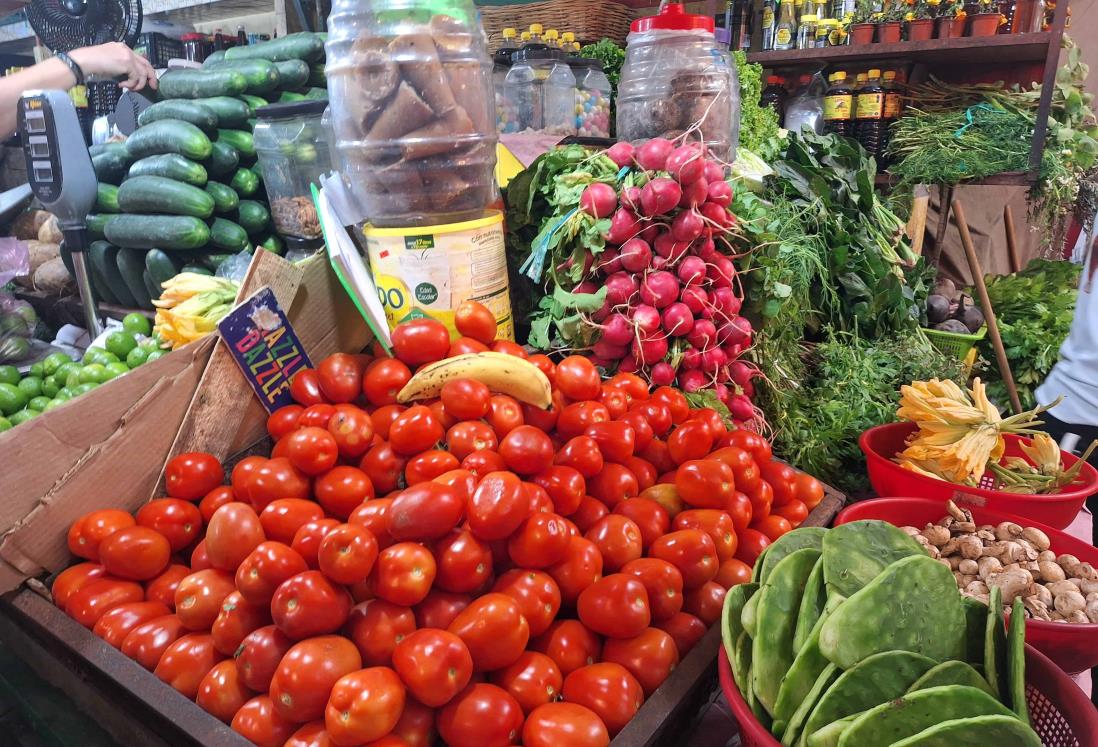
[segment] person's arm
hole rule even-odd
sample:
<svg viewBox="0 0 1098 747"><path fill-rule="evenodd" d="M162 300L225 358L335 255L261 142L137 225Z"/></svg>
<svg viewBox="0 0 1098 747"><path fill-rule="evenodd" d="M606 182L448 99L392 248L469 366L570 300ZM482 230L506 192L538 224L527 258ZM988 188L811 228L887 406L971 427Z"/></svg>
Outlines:
<svg viewBox="0 0 1098 747"><path fill-rule="evenodd" d="M15 132L17 120L17 103L23 92L29 90L68 89L76 84L75 76L66 64L57 58L51 58L17 73L0 78L0 139L5 139ZM86 76L127 77L120 83L124 87L138 91L147 84L156 88L156 73L147 60L123 44L113 42L97 46L78 49L69 53L69 57L80 67Z"/></svg>

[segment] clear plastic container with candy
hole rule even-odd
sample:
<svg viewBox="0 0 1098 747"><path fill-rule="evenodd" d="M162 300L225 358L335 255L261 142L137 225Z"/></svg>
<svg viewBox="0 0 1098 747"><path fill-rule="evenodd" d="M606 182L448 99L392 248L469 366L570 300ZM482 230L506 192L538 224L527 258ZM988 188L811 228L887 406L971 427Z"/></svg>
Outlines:
<svg viewBox="0 0 1098 747"><path fill-rule="evenodd" d="M592 58L573 58L571 62L577 81L576 92L576 133L580 136L597 137L610 138L610 119L612 88L599 60Z"/></svg>
<svg viewBox="0 0 1098 747"><path fill-rule="evenodd" d="M504 90L508 118L502 132L529 132L560 135L573 135L576 131L575 107L576 103L576 78L560 50L553 49L544 44L530 43L514 53L512 66L505 79ZM512 109L515 115L514 120L510 119Z"/></svg>

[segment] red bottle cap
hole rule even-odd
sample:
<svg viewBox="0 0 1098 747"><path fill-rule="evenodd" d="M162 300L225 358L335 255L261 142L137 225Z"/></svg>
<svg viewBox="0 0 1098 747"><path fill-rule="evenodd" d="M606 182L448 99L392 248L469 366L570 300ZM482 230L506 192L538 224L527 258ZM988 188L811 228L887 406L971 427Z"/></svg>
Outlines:
<svg viewBox="0 0 1098 747"><path fill-rule="evenodd" d="M631 32L646 32L650 30L703 30L714 33L714 18L706 16L685 13L685 6L680 3L667 3L656 16L648 16L637 19L630 26Z"/></svg>

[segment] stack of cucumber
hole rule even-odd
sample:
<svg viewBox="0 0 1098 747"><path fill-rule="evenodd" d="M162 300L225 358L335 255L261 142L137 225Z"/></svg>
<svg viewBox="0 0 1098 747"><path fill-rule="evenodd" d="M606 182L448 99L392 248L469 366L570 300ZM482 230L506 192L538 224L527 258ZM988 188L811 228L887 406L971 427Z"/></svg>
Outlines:
<svg viewBox="0 0 1098 747"><path fill-rule="evenodd" d="M299 33L263 43L216 52L200 69L171 70L159 78L160 101L140 113L137 130L124 142L92 146L91 153L99 185L96 213L88 216L87 224L93 241L88 253L92 280L101 299L128 307L151 309L163 283L182 271L211 274L230 256L259 247L282 254L283 241L274 231L252 140L256 109L269 103L327 97L323 76L323 34Z"/></svg>

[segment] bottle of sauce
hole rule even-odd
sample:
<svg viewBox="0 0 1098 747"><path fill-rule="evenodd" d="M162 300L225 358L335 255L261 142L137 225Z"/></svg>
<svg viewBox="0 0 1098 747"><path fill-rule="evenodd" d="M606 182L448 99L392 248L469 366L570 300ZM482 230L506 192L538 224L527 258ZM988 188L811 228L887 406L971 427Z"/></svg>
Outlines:
<svg viewBox="0 0 1098 747"><path fill-rule="evenodd" d="M223 50L230 46L230 44L220 28L215 30L214 39L214 50Z"/></svg>
<svg viewBox="0 0 1098 747"><path fill-rule="evenodd" d="M809 49L814 47L817 27L817 16L810 14L800 16L797 33L797 49Z"/></svg>
<svg viewBox="0 0 1098 747"><path fill-rule="evenodd" d="M775 28L774 45L774 50L791 50L795 48L797 26L793 0L781 0L779 12Z"/></svg>
<svg viewBox="0 0 1098 747"><path fill-rule="evenodd" d="M890 125L899 118L902 111L902 101L900 87L896 82L897 72L892 70L883 72L884 102L882 120L882 131L879 161L885 163L884 153L890 138Z"/></svg>
<svg viewBox="0 0 1098 747"><path fill-rule="evenodd" d="M530 39L530 43L535 44L539 44L544 43L543 35L544 33L544 27L540 24L535 23L530 25L529 29Z"/></svg>
<svg viewBox="0 0 1098 747"><path fill-rule="evenodd" d="M760 106L769 106L777 112L780 123L784 116L785 105L789 93L785 87L785 81L782 77L775 75L770 75L767 79L767 85L760 97Z"/></svg>
<svg viewBox="0 0 1098 747"><path fill-rule="evenodd" d="M761 19L761 33L762 49L766 51L774 49L776 24L776 11L775 0L763 0Z"/></svg>
<svg viewBox="0 0 1098 747"><path fill-rule="evenodd" d="M237 37L236 46L246 46L249 44L247 32L246 31L244 25L240 24L242 25L238 25L237 33Z"/></svg>
<svg viewBox="0 0 1098 747"><path fill-rule="evenodd" d="M847 74L841 70L830 75L828 79L830 86L824 98L824 120L825 132L849 137L853 135L852 109L853 105L853 91L846 82Z"/></svg>
<svg viewBox="0 0 1098 747"><path fill-rule="evenodd" d="M868 78L867 73L856 73L853 89L852 112L852 132L851 137L857 140L859 139L859 122L857 118L857 105L858 93L865 84Z"/></svg>
<svg viewBox="0 0 1098 747"><path fill-rule="evenodd" d="M855 116L859 141L869 154L878 157L882 151L882 134L885 127L883 119L885 91L881 84L881 70L872 68L868 73L867 80L858 90L855 106Z"/></svg>

